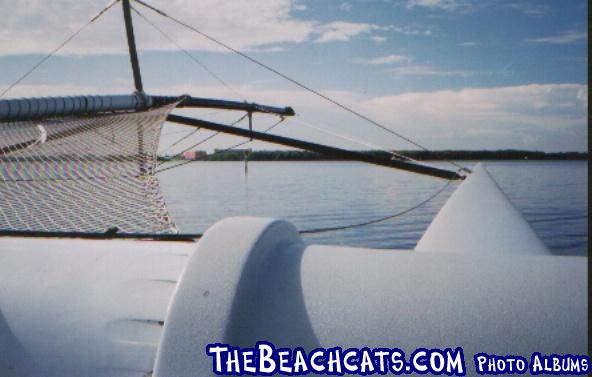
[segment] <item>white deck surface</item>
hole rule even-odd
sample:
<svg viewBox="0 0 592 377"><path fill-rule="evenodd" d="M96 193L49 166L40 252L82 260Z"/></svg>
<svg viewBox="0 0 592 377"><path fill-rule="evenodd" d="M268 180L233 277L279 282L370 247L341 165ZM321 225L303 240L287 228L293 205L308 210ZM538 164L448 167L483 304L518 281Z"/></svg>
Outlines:
<svg viewBox="0 0 592 377"><path fill-rule="evenodd" d="M195 244L183 242L172 243L160 242L0 238L0 376L141 376L153 369L154 359L162 328L159 322L165 320L168 303L173 293L180 274Z"/></svg>

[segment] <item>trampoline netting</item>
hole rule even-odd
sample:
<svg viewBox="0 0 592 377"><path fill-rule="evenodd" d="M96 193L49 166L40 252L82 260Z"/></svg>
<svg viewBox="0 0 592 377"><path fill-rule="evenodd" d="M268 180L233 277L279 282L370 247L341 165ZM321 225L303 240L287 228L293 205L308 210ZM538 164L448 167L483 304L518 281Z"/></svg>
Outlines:
<svg viewBox="0 0 592 377"><path fill-rule="evenodd" d="M155 173L158 143L162 126L174 104L144 111L101 114L89 116L72 116L31 121L0 122L0 230L79 232L103 232L115 228L122 233L175 233L176 229L168 214Z"/></svg>

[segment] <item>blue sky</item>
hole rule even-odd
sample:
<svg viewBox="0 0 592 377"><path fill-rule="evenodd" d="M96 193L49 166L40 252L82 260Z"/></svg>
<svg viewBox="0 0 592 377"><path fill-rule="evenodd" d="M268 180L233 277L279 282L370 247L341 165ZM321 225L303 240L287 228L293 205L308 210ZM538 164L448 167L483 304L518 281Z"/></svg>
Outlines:
<svg viewBox="0 0 592 377"><path fill-rule="evenodd" d="M358 110L432 149L532 149L549 151L586 150L587 146L587 2L574 0L535 1L459 0L274 0L230 1L150 0L152 4ZM409 145L346 114L277 77L136 5L137 8L235 89L231 92L190 60L140 18L134 17L146 90L150 93L181 94L238 99L235 91L247 100L295 107L299 117L278 128L277 133L345 147L367 149L369 144L384 148L413 149ZM129 92L133 89L127 55L120 6L113 8L5 97ZM16 0L2 6L9 19L0 32L0 90L15 80L44 53L52 49L107 3L67 0L53 2ZM231 121L241 115L200 111L192 113L220 121ZM217 137L203 148L222 148L235 141L230 137ZM167 125L162 148L183 132ZM256 119L257 128L264 128L275 120L262 115ZM319 129L344 135L349 139L339 139ZM200 132L188 144L208 135ZM276 148L255 143L254 148Z"/></svg>

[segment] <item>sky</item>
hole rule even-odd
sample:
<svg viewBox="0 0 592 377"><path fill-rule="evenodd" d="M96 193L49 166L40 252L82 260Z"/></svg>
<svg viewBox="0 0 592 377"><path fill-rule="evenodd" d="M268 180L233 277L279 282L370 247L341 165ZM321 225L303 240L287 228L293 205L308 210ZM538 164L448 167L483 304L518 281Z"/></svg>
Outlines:
<svg viewBox="0 0 592 377"><path fill-rule="evenodd" d="M430 149L524 149L548 151L587 151L587 2L578 0L252 0L143 0L148 3L271 66L289 76L333 98ZM267 71L156 14L132 1L132 5L147 19L167 34L175 43L164 37L140 16L133 14L144 86L147 93L174 95L188 93L194 96L253 101L266 104L293 107L298 115L274 129L273 133L353 149L415 149L414 146L347 113ZM4 97L132 93L133 86L120 4L115 5ZM0 0L5 22L0 30L0 92L108 4L108 0ZM161 143L161 153L174 153L210 135L202 130L171 149L167 147L190 130L167 124ZM189 114L211 120L228 123L240 118L241 113L194 109ZM239 140L229 136L217 136L199 147L203 149L225 148ZM254 122L255 129L264 129L278 120L268 115L257 115ZM179 50L178 45L190 53L216 77ZM254 149L280 149L276 146L253 142Z"/></svg>

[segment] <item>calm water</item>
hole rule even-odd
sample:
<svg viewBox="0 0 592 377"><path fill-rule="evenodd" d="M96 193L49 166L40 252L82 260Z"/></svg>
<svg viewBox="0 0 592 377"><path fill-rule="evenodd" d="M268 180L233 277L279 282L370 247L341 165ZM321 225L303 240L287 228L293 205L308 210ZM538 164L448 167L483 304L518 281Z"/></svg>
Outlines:
<svg viewBox="0 0 592 377"><path fill-rule="evenodd" d="M250 162L248 176L244 171L244 164L240 162L197 162L164 172L159 176L166 201L174 219L182 232L201 233L219 219L230 216L247 215L285 218L291 221L301 230L329 226L357 223L388 215L408 208L420 202L442 187L445 181L352 162ZM587 228L587 161L560 161L540 162L512 161L508 162L486 162L487 168L545 243L558 255L587 255ZM309 242L380 248L413 248L433 218L458 184L454 184L427 205L396 219L356 229L306 236ZM475 162L467 162L466 166L472 166Z"/></svg>

